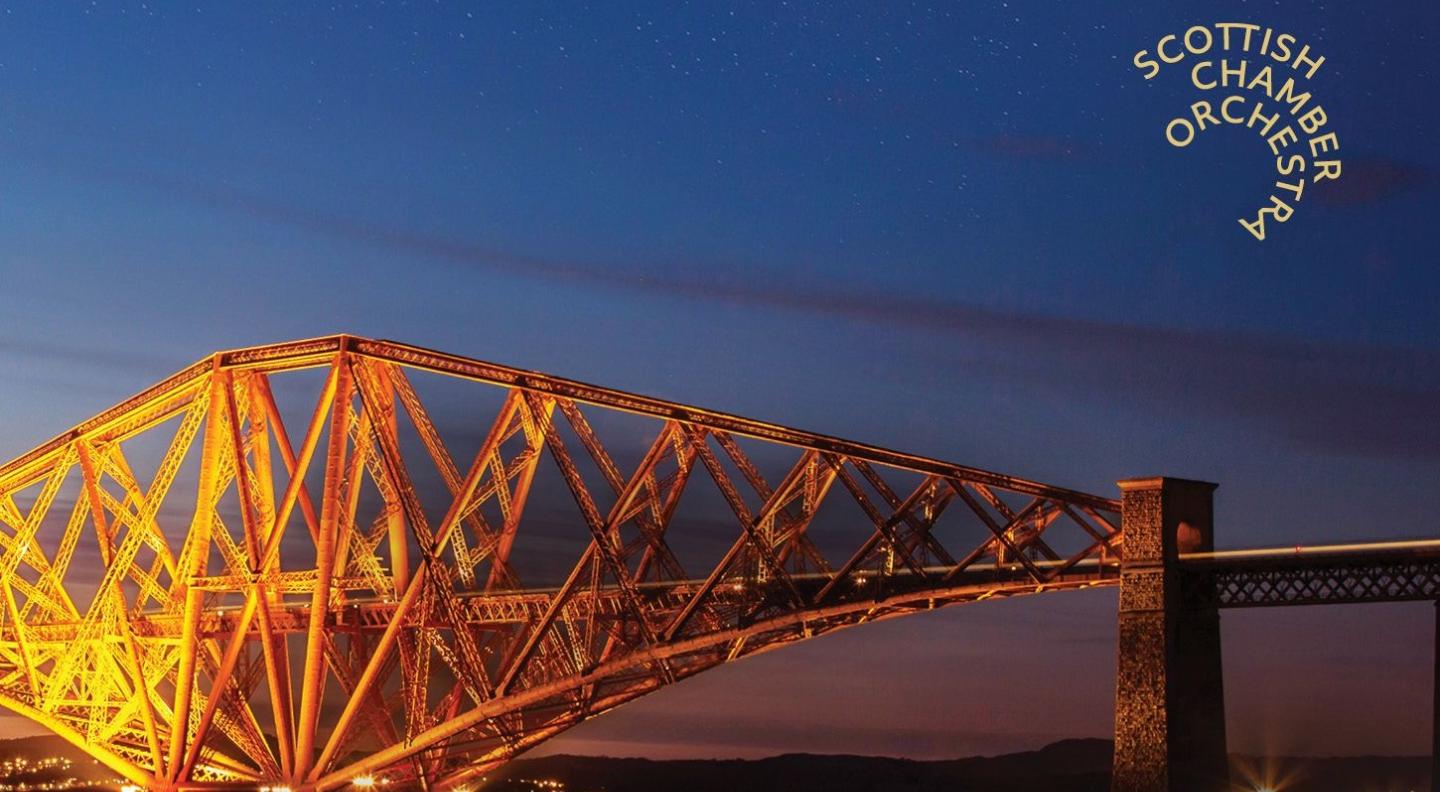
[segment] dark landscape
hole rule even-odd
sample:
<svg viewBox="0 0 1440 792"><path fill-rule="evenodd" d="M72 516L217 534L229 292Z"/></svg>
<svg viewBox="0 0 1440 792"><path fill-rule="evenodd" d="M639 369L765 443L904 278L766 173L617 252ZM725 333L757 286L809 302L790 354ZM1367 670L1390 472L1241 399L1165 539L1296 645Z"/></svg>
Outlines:
<svg viewBox="0 0 1440 792"><path fill-rule="evenodd" d="M476 786L494 792L784 792L1029 792L1041 790L1104 792L1108 787L1113 744L1103 739L1071 739L1048 745L1038 750L994 756L931 761L848 755L790 754L756 760L665 760L557 755L515 761ZM1402 792L1429 788L1429 757L1386 757L1280 758L1264 762L1253 757L1232 754L1233 789L1248 792L1269 787L1278 792ZM27 788L115 790L115 776L60 739L41 736L0 741L0 765L10 774L0 778L0 790Z"/></svg>
<svg viewBox="0 0 1440 792"><path fill-rule="evenodd" d="M882 792L900 790L919 792L1030 792L1034 790L1072 790L1076 792L1105 792L1109 785L1112 745L1107 739L1075 739L1054 743L1036 751L939 761L921 761L865 756L792 754L757 760L680 760L660 761L560 755L515 761L482 788L506 792L555 789L542 783L554 781L573 792L659 792L670 789L691 792ZM1265 762L1249 756L1231 755L1234 789L1248 792L1269 787L1286 792L1336 792L1428 789L1429 757L1278 758Z"/></svg>

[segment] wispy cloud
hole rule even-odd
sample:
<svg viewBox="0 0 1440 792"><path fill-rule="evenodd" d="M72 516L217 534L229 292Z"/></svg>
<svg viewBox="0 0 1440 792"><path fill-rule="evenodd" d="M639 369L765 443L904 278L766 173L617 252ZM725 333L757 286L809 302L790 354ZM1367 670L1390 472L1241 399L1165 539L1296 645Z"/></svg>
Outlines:
<svg viewBox="0 0 1440 792"><path fill-rule="evenodd" d="M1340 178L1325 184L1315 192L1317 202L1327 205L1344 207L1368 205L1382 202L1412 190L1432 188L1440 181L1432 170L1421 166L1384 158L1360 157L1344 159Z"/></svg>
<svg viewBox="0 0 1440 792"><path fill-rule="evenodd" d="M92 163L84 168L88 176L155 191L168 198L409 256L470 272L490 272L677 299L727 303L763 310L809 314L945 336L938 346L983 345L993 376L1044 380L1048 387L1137 401L1150 408L1191 410L1242 423L1315 449L1349 454L1440 459L1440 350L1282 340L1212 331L1187 331L1114 322L998 311L939 297L877 293L785 278L734 277L720 268L683 266L686 262L656 261L643 266L569 262L516 254L473 241L449 238L276 199L234 187ZM1387 166L1360 170L1362 188L1368 171L1377 187L1357 189L1372 197L1420 177ZM1045 142L1037 151L1047 156L1067 156L1064 146ZM79 361L84 350L56 350ZM1035 146L1020 147L1027 157Z"/></svg>
<svg viewBox="0 0 1440 792"><path fill-rule="evenodd" d="M81 370L100 368L110 369L155 371L181 367L176 362L155 351L112 346L101 343L88 344L68 343L46 338L0 336L0 358L27 358L63 364Z"/></svg>

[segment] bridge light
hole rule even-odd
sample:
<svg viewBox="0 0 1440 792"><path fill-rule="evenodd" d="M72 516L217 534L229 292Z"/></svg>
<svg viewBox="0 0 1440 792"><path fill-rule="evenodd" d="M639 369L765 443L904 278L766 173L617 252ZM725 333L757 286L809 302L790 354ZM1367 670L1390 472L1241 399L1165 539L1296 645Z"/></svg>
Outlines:
<svg viewBox="0 0 1440 792"><path fill-rule="evenodd" d="M352 786L359 788L372 788L376 786L376 779L370 775L363 775L352 778Z"/></svg>

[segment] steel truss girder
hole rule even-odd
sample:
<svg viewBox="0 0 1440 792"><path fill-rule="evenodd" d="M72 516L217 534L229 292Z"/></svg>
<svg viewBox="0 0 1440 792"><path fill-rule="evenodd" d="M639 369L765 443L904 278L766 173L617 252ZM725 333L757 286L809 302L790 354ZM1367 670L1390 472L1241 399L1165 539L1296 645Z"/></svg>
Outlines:
<svg viewBox="0 0 1440 792"><path fill-rule="evenodd" d="M455 786L588 717L719 664L856 624L991 597L1114 584L1123 547L1115 501L1023 479L391 342L339 336L217 353L0 468L0 704L50 728L131 781L153 789L219 789L260 782L313 790L334 789L362 772L443 788ZM526 542L531 485L540 474L557 475L584 548L559 586L526 588L512 553ZM413 376L436 375L504 389L500 411L467 422L488 428L472 460L455 460ZM696 532L676 511L698 489L729 511L698 524L730 549L704 568L687 570L673 547ZM607 410L651 419L652 439L634 469L622 467L591 419ZM323 369L323 381L301 424L289 426L271 379L302 369ZM130 459L132 445L152 436L165 448L147 481ZM750 454L765 445L795 459L773 484ZM826 557L836 519L859 528L840 556ZM75 566L81 556L98 558L98 575ZM954 520L968 520L975 533L956 537ZM833 502L849 516L819 519ZM58 497L78 479L77 496Z"/></svg>
<svg viewBox="0 0 1440 792"><path fill-rule="evenodd" d="M1183 580L1187 602L1229 608L1411 601L1440 599L1440 554L1409 552L1349 553L1332 557L1265 558L1185 563Z"/></svg>

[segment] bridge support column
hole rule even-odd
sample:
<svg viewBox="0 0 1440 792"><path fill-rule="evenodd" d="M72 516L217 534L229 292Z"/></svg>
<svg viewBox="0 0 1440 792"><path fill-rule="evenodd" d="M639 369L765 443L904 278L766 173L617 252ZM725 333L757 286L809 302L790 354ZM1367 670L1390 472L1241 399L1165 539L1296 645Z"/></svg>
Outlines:
<svg viewBox="0 0 1440 792"><path fill-rule="evenodd" d="M1159 477L1121 481L1124 542L1118 621L1118 650L1112 792L1218 792L1229 788L1218 611L1211 602L1191 601L1181 585L1178 553L1213 551L1213 483Z"/></svg>
<svg viewBox="0 0 1440 792"><path fill-rule="evenodd" d="M1433 667L1432 712L1432 754L1431 787L1432 792L1440 792L1440 600L1436 600L1435 608L1434 654L1432 658Z"/></svg>

